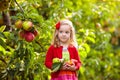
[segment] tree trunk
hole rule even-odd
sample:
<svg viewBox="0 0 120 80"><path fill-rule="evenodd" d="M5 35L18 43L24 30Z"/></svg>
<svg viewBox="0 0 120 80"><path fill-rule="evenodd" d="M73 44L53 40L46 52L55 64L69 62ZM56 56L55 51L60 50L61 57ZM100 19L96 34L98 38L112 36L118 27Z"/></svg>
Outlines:
<svg viewBox="0 0 120 80"><path fill-rule="evenodd" d="M8 12L5 13L3 10L2 14L3 20L3 24L7 26L6 27L5 31L12 31L11 22L10 16Z"/></svg>

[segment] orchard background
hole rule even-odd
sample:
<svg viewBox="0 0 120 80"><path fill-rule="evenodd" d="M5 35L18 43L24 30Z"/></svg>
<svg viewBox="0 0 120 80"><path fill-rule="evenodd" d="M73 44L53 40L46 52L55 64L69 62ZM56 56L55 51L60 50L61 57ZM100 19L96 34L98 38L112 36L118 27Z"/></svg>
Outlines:
<svg viewBox="0 0 120 80"><path fill-rule="evenodd" d="M44 65L45 55L48 48L50 44L52 38L52 34L55 28L55 23L61 19L65 18L70 19L73 23L76 30L76 34L79 47L78 49L79 51L79 55L81 58L82 63L82 67L80 69L77 73L78 73L79 80L120 80L120 4L119 6L120 0L0 0L0 80L49 80L50 76L50 70L47 69ZM19 29L15 26L15 22L19 20L23 21L29 21L33 23L33 27L38 31L38 35L33 40L29 42L24 39L21 39L20 36L19 32L24 29Z"/></svg>

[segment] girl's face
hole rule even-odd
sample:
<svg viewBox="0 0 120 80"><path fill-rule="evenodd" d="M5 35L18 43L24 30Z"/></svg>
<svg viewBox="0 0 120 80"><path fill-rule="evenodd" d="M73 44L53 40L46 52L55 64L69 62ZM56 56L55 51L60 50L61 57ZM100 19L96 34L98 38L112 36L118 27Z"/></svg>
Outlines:
<svg viewBox="0 0 120 80"><path fill-rule="evenodd" d="M58 31L58 37L61 43L67 43L69 41L70 37L70 31L71 33L70 28L70 26L66 24L67 25L61 25L59 30Z"/></svg>

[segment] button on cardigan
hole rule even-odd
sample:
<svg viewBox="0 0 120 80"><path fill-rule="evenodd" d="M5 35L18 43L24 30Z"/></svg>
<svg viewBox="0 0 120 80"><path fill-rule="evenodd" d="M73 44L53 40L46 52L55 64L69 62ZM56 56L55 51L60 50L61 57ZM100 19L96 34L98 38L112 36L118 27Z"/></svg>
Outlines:
<svg viewBox="0 0 120 80"><path fill-rule="evenodd" d="M48 50L46 55L45 62L45 66L50 69L52 68L52 62L53 58L57 58L62 59L62 52L63 46L57 47L53 47L55 46L51 45ZM69 46L68 48L69 56L70 54L70 59L76 59L78 62L74 65L76 66L76 70L78 70L80 68L81 64L80 57L79 57L77 49L73 46ZM51 72L51 77L57 77L57 74L59 74L59 71L56 72L52 73Z"/></svg>

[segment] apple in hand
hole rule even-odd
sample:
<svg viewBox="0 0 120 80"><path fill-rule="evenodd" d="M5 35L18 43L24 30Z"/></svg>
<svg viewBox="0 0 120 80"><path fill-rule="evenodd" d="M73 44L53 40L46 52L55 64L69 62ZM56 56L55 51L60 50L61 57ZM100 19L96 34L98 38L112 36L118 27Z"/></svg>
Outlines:
<svg viewBox="0 0 120 80"><path fill-rule="evenodd" d="M60 61L60 59L58 58L53 58L53 63L61 62Z"/></svg>
<svg viewBox="0 0 120 80"><path fill-rule="evenodd" d="M34 38L35 38L33 33L29 32L25 32L25 40L28 42L30 42L34 40Z"/></svg>
<svg viewBox="0 0 120 80"><path fill-rule="evenodd" d="M33 27L33 23L30 21L24 21L23 24L23 29L27 31L28 31Z"/></svg>
<svg viewBox="0 0 120 80"><path fill-rule="evenodd" d="M19 29L22 28L22 22L23 21L19 20L15 22L15 27Z"/></svg>

